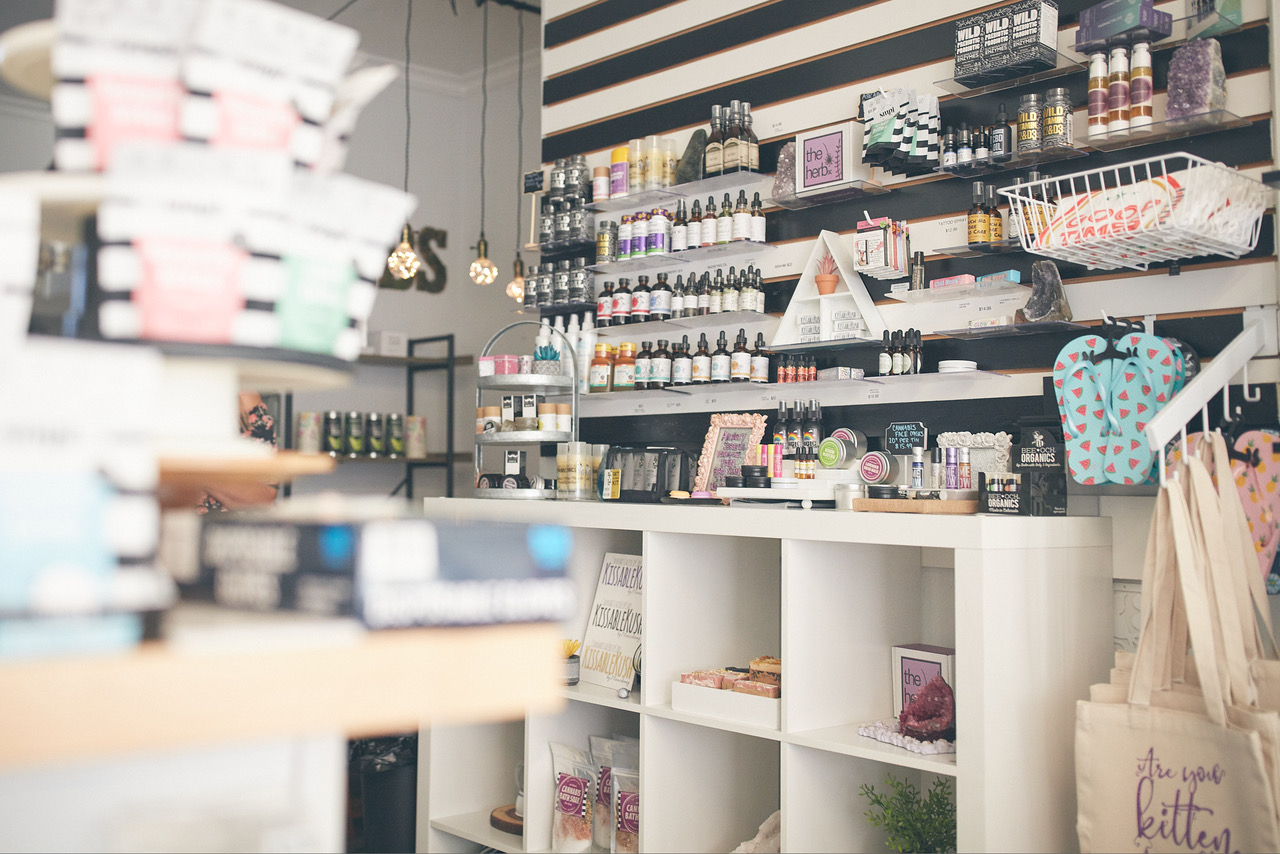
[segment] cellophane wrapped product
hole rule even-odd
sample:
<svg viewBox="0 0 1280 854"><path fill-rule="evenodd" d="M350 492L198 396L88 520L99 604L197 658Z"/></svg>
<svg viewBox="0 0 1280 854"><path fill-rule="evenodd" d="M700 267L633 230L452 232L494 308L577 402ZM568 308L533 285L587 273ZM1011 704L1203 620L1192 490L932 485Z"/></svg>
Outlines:
<svg viewBox="0 0 1280 854"><path fill-rule="evenodd" d="M551 851L566 854L577 854L590 851L592 846L592 826L595 803L595 772L587 752L579 748L553 743L551 747L555 792L553 803L552 840Z"/></svg>
<svg viewBox="0 0 1280 854"><path fill-rule="evenodd" d="M622 764L619 758L615 758L611 776L612 834L610 851L619 854L635 854L639 851L638 838L640 809L639 792L639 774L636 767L627 767Z"/></svg>

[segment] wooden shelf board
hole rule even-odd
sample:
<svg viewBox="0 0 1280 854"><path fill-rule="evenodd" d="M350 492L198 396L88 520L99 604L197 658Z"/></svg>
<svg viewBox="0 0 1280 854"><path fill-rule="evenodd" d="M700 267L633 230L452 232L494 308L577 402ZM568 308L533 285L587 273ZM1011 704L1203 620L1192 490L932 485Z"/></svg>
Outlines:
<svg viewBox="0 0 1280 854"><path fill-rule="evenodd" d="M466 628L418 629L369 632L343 642L289 649L245 649L242 642L223 652L206 644L197 648L154 641L124 654L0 663L0 693L7 698L0 712L0 768L253 739L338 732L355 738L416 730L420 725L518 719L528 712L553 712L563 704L558 692L563 672L559 626L549 623Z"/></svg>
<svg viewBox="0 0 1280 854"><path fill-rule="evenodd" d="M565 699L634 712L640 712L639 692L632 692L628 698L624 699L618 696L616 689L580 682L577 686L563 686L560 693Z"/></svg>
<svg viewBox="0 0 1280 854"><path fill-rule="evenodd" d="M430 820L431 827L485 847L510 854L516 854L523 851L523 837L493 828L489 821L491 810L483 810L475 812Z"/></svg>

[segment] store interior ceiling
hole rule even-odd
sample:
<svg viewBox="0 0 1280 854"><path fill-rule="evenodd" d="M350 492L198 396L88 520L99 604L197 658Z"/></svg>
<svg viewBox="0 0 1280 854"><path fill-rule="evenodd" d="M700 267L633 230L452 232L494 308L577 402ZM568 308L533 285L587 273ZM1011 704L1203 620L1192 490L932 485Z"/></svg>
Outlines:
<svg viewBox="0 0 1280 854"><path fill-rule="evenodd" d="M479 76L482 64L482 39L483 11L474 0L413 0L411 43L412 66L459 77ZM347 7L347 0L277 0L287 5L325 18L342 10L334 20L358 30L361 34L359 49L364 55L398 63L404 61L404 30L408 0L357 0ZM540 19L532 13L522 12L498 2L491 2L489 13L489 61L492 68L506 60L514 61L517 50L517 16L524 16L524 41L526 53L536 52L540 41ZM54 0L0 0L0 32L18 24L53 17ZM1 82L0 94L13 97L24 97Z"/></svg>

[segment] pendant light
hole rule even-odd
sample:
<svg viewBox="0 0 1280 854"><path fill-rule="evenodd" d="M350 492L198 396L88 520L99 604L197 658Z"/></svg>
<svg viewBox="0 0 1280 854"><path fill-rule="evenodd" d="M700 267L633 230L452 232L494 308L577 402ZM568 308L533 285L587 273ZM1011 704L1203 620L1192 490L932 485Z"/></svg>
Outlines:
<svg viewBox="0 0 1280 854"><path fill-rule="evenodd" d="M423 263L414 249L410 225L406 222L403 228L401 241L387 259L387 270L393 278L401 280L411 280L418 272ZM407 18L405 26L405 50L404 79L405 85L405 132L403 186L404 192L408 192L409 159L411 123L409 70L410 64L410 29L412 20L413 0L407 0Z"/></svg>
<svg viewBox="0 0 1280 854"><path fill-rule="evenodd" d="M472 280L480 285L488 285L496 281L499 273L497 267L487 256L488 245L484 235L485 211L485 153L487 106L488 38L488 3L483 3L482 77L482 106L480 148L480 201L481 223L480 234L477 245L477 258L469 266L469 274Z"/></svg>
<svg viewBox="0 0 1280 854"><path fill-rule="evenodd" d="M518 152L516 160L517 176L517 194L515 238L517 248L514 265L514 279L506 286L506 294L519 304L523 305L526 283L524 265L519 251L521 230L521 209L520 180L522 176L523 148L523 12L517 9L518 33L517 124L516 140Z"/></svg>

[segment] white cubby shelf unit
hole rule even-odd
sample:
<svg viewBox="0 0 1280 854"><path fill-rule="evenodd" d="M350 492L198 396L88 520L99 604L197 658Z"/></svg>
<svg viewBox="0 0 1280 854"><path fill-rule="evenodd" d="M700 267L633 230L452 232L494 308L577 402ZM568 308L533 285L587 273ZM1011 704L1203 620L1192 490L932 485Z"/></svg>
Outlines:
<svg viewBox="0 0 1280 854"><path fill-rule="evenodd" d="M563 689L563 710L512 723L425 731L419 785L419 851L465 851L478 844L506 851L548 850L553 790L548 742L587 746L588 736L627 733L641 738L641 851L726 851L748 839L774 810L782 810L782 852L884 850L884 833L868 824L861 783L882 789L889 773L926 788L937 774L955 780L959 850L1063 851L1076 847L1073 754L1075 702L1107 676L1111 655L1111 520L1104 518L943 517L766 508L532 503L426 498L428 517L563 524L574 532L573 568L581 596L579 620L564 627L565 637L580 637L606 551L644 555L642 685L628 699L588 684ZM919 755L857 735L858 724L891 718L891 646L915 641L956 648L957 754ZM765 654L781 655L784 670L780 725L775 730L671 709L671 684L686 670L744 663ZM526 827L523 838L488 829L488 812L514 800L516 768L524 763Z"/></svg>

